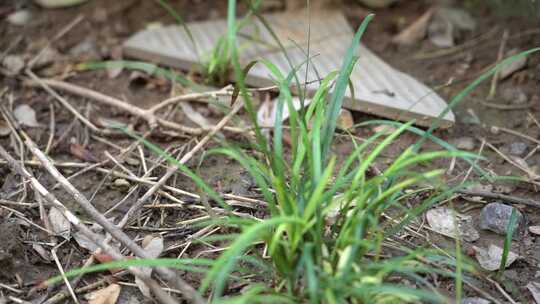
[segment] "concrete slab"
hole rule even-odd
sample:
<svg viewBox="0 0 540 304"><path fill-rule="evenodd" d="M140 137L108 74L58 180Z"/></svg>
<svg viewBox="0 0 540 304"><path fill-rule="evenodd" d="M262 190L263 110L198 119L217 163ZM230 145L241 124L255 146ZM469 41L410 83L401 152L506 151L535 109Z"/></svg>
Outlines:
<svg viewBox="0 0 540 304"><path fill-rule="evenodd" d="M348 90L344 107L356 111L364 112L391 119L405 121L415 118L418 125L429 126L446 107L446 102L431 89L410 76L394 69L361 44L358 53L359 58L351 77L351 81L354 87L354 99ZM265 16L282 43L293 66L301 66L297 73L299 80L315 81L340 68L343 58L352 39L353 32L344 16L337 12L312 13L311 25L306 14L276 14ZM194 68L210 52L217 42L226 33L226 20L195 22L188 24L195 41L191 41L182 26L170 26L140 31L125 42L124 49L126 55L143 60L188 70ZM274 63L285 76L292 70L283 52L277 45L269 32L258 20L255 19L241 30L239 36L240 58L243 64L259 58L264 58ZM250 86L265 86L273 84L269 71L262 64L258 64L250 72L246 80ZM440 127L446 128L452 126L455 120L453 112L449 112L442 120ZM310 25L310 63L306 72L306 65L308 38L308 25ZM313 93L317 87L317 82L307 85L308 92Z"/></svg>

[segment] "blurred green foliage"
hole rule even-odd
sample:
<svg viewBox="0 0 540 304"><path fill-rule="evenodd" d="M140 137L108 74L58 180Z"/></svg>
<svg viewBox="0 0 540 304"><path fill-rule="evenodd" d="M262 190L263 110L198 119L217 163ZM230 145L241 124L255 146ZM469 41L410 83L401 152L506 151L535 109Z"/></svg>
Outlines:
<svg viewBox="0 0 540 304"><path fill-rule="evenodd" d="M473 10L486 5L492 8L494 12L501 16L508 17L513 16L534 18L532 19L540 20L540 0L466 0L465 4L469 9Z"/></svg>

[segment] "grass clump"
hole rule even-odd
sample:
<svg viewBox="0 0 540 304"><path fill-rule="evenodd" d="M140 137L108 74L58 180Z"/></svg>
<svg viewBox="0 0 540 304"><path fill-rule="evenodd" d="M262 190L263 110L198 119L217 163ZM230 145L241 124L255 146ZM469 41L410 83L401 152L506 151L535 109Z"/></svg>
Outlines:
<svg viewBox="0 0 540 304"><path fill-rule="evenodd" d="M438 294L386 283L386 279L393 275L419 283L419 273L439 271L422 261L436 256L424 249L412 250L396 247L403 252L399 257L383 259L381 254L385 245L385 231L382 227L383 214L391 208L402 209L407 196L403 191L419 183L431 182L442 174L442 170L418 172L413 169L415 165L443 157L473 157L463 152L442 151L418 154L411 148L406 150L380 175L368 178L368 170L380 153L413 123L403 124L389 136L377 134L358 146L340 165L330 151L336 129L336 124L355 59L356 49L372 15L362 23L356 34L339 73L327 75L305 111L295 111L289 86L294 75L283 75L270 61L261 61L273 75L280 92L272 141L268 143L257 123L254 111L244 85L242 71L236 63L237 84L255 127L257 141L253 146L258 156L236 147L226 147L212 150L234 159L244 166L257 183L269 207L270 218L266 220L250 220L228 217L224 222L240 229L241 233L209 271L200 288L201 293L211 289L214 298L219 299L226 291L226 284L240 257L249 251L256 257L260 251L251 244L262 241L274 274L270 284L265 287L263 294L280 295L293 302L330 303L396 303L417 301L421 299L444 302L444 297ZM290 111L289 128L292 141L290 149L286 151L282 139L284 128L281 119L285 106ZM412 212L417 213L444 198L440 197ZM261 257L261 263L269 263Z"/></svg>
<svg viewBox="0 0 540 304"><path fill-rule="evenodd" d="M470 161L475 155L456 150L437 139L448 150L418 153L419 144L425 139L433 139L432 128L426 132L413 128L412 123L387 122L397 127L391 134L377 133L361 143L353 142L356 148L343 160L339 161L331 150L336 131L336 124L356 58L358 44L372 16L366 18L356 33L340 70L325 77L308 106L300 110L295 109L290 88L295 72L285 75L269 61L254 62L244 69L239 65L236 33L239 27L235 21L236 1L229 0L229 31L221 42L219 58L226 58L230 65L226 69L234 74L239 101L243 103L254 127L255 139L248 150L229 144L208 153L221 154L237 161L251 174L268 205L268 219L251 219L241 218L229 213L208 223L233 227L239 233L221 236L213 240L229 242L228 248L216 260L198 259L162 259L126 261L124 267L137 265L168 266L205 274L198 290L217 303L265 303L272 302L295 303L362 303L449 302L446 297L438 293L424 278L423 274L436 273L456 279L456 289L461 293L462 273L472 269L463 264L461 256L435 252L429 248L408 248L396 240L396 234L412 220L430 207L446 199L455 191L437 182L444 171L439 169L418 172L418 166L440 158L460 157ZM273 76L279 89L275 122L270 141L257 122L257 116L244 80L247 72L255 64L264 64ZM407 130L423 135L418 145L406 149L380 174L370 175L369 170L381 153ZM156 146L139 138L152 150L167 158L189 177L214 201L229 210L222 198L198 176ZM439 191L433 192L414 208L405 207L410 195L404 191L420 184L430 184ZM451 107L456 104L477 85L511 60L507 60L482 76L451 101ZM249 288L239 295L230 293L226 287L233 282L247 283ZM391 210L397 210L401 215L396 222L384 222L385 215ZM252 274L255 267L265 274L255 283L245 277ZM283 125L281 117L286 106L290 114L288 127ZM283 146L283 135L286 130L290 133L290 147ZM224 71L220 64L215 64L213 69ZM421 288L406 287L405 281ZM115 262L112 267L120 267L122 262Z"/></svg>

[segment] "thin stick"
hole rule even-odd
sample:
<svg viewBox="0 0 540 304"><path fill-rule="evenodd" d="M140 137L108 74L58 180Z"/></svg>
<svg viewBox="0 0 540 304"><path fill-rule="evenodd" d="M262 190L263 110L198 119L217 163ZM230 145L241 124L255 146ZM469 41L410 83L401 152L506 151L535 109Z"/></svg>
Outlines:
<svg viewBox="0 0 540 304"><path fill-rule="evenodd" d="M497 63L501 62L504 56L504 54L506 46L508 40L509 32L506 28L503 32L503 33L499 50L498 54ZM492 78L490 90L488 95L486 99L488 100L492 100L495 96L498 82L500 73L499 69L493 76Z"/></svg>
<svg viewBox="0 0 540 304"><path fill-rule="evenodd" d="M48 155L51 150L54 139L55 131L55 126L56 124L54 104L53 102L50 102L49 106L50 114L49 137L45 151L45 155L46 153Z"/></svg>
<svg viewBox="0 0 540 304"><path fill-rule="evenodd" d="M65 275L65 273L56 253L58 248L62 246L66 241L65 239L63 242L51 249L51 254L59 270L63 280L67 287L71 296L75 303L79 304L79 302L69 281Z"/></svg>
<svg viewBox="0 0 540 304"><path fill-rule="evenodd" d="M199 101L205 98L216 98L219 96L232 96L232 92L229 85L219 90L207 92L197 93L191 93L172 97L162 101L148 109L149 112L154 113L163 108L169 105L184 101L196 100Z"/></svg>
<svg viewBox="0 0 540 304"><path fill-rule="evenodd" d="M35 63L39 60L47 48L54 42L59 39L67 33L72 29L79 23L84 19L84 15L81 14L77 16L53 37L53 39L49 40L43 49L33 58L32 58L28 64L28 68L31 69Z"/></svg>
<svg viewBox="0 0 540 304"><path fill-rule="evenodd" d="M520 204L538 208L540 208L540 203L532 199L522 198L514 196L507 195L485 191L463 190L457 190L458 193L470 196L479 196L489 198L502 200L506 202Z"/></svg>
<svg viewBox="0 0 540 304"><path fill-rule="evenodd" d="M533 102L525 104L511 105L497 104L484 101L480 99L477 100L483 105L487 107L496 109L501 110L509 110L507 111L514 110L522 110L531 108L535 106L536 104L537 103Z"/></svg>
<svg viewBox="0 0 540 304"><path fill-rule="evenodd" d="M47 86L55 88L77 95L82 96L109 106L115 107L133 115L141 118L147 121L151 128L159 125L163 127L189 134L198 135L202 134L205 129L201 128L192 128L163 119L156 116L153 109L146 110L127 103L123 101L101 93L93 90L65 82L51 79L37 79L39 84L43 87ZM225 127L224 129L231 132L240 133L245 133L245 130L232 127ZM34 82L27 82L31 86L36 86L36 79L33 77Z"/></svg>
<svg viewBox="0 0 540 304"><path fill-rule="evenodd" d="M29 77L33 79L36 85L36 86L40 86L51 95L54 97L65 107L76 117L93 131L98 133L102 133L102 130L98 129L94 124L89 121L72 106L66 99L61 96L56 92L45 82L37 76L30 70L27 70L26 73Z"/></svg>
<svg viewBox="0 0 540 304"><path fill-rule="evenodd" d="M95 164L71 162L52 162L53 166L60 168L88 168L94 171L106 174L110 174L116 177L123 178L130 181L152 186L156 185L158 182L139 177L132 177L117 171L97 167L102 163ZM265 202L257 199L235 195L228 193L220 193L221 196L226 199L230 199L255 204L262 206L266 206ZM184 195L196 200L200 200L200 195L186 191L181 189L166 185L163 185L162 188L175 194ZM26 160L23 164L30 166L42 166L40 162L33 160ZM7 164L7 161L0 160L0 164Z"/></svg>
<svg viewBox="0 0 540 304"><path fill-rule="evenodd" d="M100 236L99 236L84 225L80 219L68 209L33 176L21 165L0 145L0 154L8 163L13 170L23 177L29 180L31 184L40 194L45 200L60 211L68 221L78 229L82 233L89 238L92 242L100 247L115 260L123 260L126 258L118 252L115 248L103 243ZM156 282L147 275L136 268L131 267L129 270L132 274L138 277L147 284L157 298L164 304L176 304L176 302L165 293Z"/></svg>
<svg viewBox="0 0 540 304"><path fill-rule="evenodd" d="M539 176L536 172L534 172L527 167L525 167L513 160L509 157L504 154L498 149L494 146L488 142L486 142L486 145L494 151L505 160L516 167L524 172L528 175L530 180L528 181L534 184L539 184L535 181L540 178L540 174Z"/></svg>
<svg viewBox="0 0 540 304"><path fill-rule="evenodd" d="M469 177L474 167L477 163L478 162L478 158L475 158L473 163L470 167L466 173L466 174L461 183L464 183ZM477 155L481 156L483 152L484 147L486 142L484 138L481 138L481 143L478 153L477 151Z"/></svg>
<svg viewBox="0 0 540 304"><path fill-rule="evenodd" d="M83 287L79 287L74 291L79 294L82 293L95 289L105 284L110 280L106 277L95 282L87 285ZM54 304L59 302L67 298L69 294L62 292L56 294L52 297L42 303L45 304ZM121 271L121 272L115 274L115 276L119 276L128 272L124 271Z"/></svg>
<svg viewBox="0 0 540 304"><path fill-rule="evenodd" d="M501 286L498 282L495 281L488 277L486 277L486 280L493 284L502 295L512 304L516 304L518 303L514 300L512 298Z"/></svg>
<svg viewBox="0 0 540 304"><path fill-rule="evenodd" d="M180 164L184 164L188 161L222 128L226 125L229 120L242 108L242 102L238 102L231 112L228 113L207 135L191 150L186 154L179 160ZM124 217L122 221L130 216L137 210L143 206L146 202L158 189L162 187L165 183L178 169L175 165L171 165L167 170L164 176L157 182L141 197L137 201L128 211Z"/></svg>
<svg viewBox="0 0 540 304"><path fill-rule="evenodd" d="M495 131L502 131L502 132L517 136L535 143L539 145L540 145L540 140L534 138L530 136L511 129L503 127L493 126L491 127L494 128Z"/></svg>
<svg viewBox="0 0 540 304"><path fill-rule="evenodd" d="M82 193L81 193L54 167L50 161L28 136L22 131L20 131L25 139L25 144L29 149L40 161L44 167L61 185L64 190L68 192L85 212L117 240L121 242L125 246L136 255L142 258L150 258L147 252L133 241L133 240L120 229L112 223L91 204ZM171 284L183 292L185 297L197 303L203 304L204 302L195 289L182 279L176 275L176 273L164 267L155 267L156 271Z"/></svg>

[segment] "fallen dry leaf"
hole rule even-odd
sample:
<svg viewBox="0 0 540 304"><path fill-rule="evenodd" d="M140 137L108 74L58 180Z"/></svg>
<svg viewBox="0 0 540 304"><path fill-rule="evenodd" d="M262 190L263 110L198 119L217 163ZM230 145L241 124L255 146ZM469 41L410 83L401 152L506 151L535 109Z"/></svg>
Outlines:
<svg viewBox="0 0 540 304"><path fill-rule="evenodd" d="M95 259L101 263L104 263L111 262L114 260L110 255L101 253L94 253L93 256ZM112 274L114 274L119 272L123 269L119 268L111 268L107 270ZM133 257L126 257L126 259L133 259Z"/></svg>
<svg viewBox="0 0 540 304"><path fill-rule="evenodd" d="M70 223L59 210L53 207L54 208L51 208L48 215L51 226L51 228L55 234L59 235L65 238L70 238L70 233L71 225Z"/></svg>
<svg viewBox="0 0 540 304"><path fill-rule="evenodd" d="M499 75L501 79L505 79L514 74L514 73L523 69L527 66L527 56L523 56L502 67L499 73L501 73ZM505 55L508 57L516 55L521 52L517 49L512 49Z"/></svg>
<svg viewBox="0 0 540 304"><path fill-rule="evenodd" d="M100 160L93 154L88 150L81 145L76 143L71 143L70 146L70 153L74 156L83 161L96 163Z"/></svg>
<svg viewBox="0 0 540 304"><path fill-rule="evenodd" d="M260 107L257 113L257 118L258 124L262 127L273 127L275 123L275 120L277 112L278 103L278 99L274 99L274 100L263 103ZM288 106L284 103L281 120L284 121L289 118L289 111ZM292 102L294 109L299 110L302 105L300 100L298 97L294 97ZM304 102L304 106L308 107L307 106L311 103L311 99L306 99Z"/></svg>
<svg viewBox="0 0 540 304"><path fill-rule="evenodd" d="M13 114L18 123L25 126L32 127L40 127L41 125L37 122L36 115L35 111L28 105L24 104L20 104L14 111Z"/></svg>
<svg viewBox="0 0 540 304"><path fill-rule="evenodd" d="M442 207L427 210L426 217L428 223L432 229L439 233L452 238L456 238L456 231L461 239L471 242L476 241L479 237L479 232L474 228L471 216L455 213L450 208Z"/></svg>
<svg viewBox="0 0 540 304"><path fill-rule="evenodd" d="M187 118L198 125L203 128L210 128L212 125L202 114L198 112L187 102L180 102L179 104L183 112L186 114Z"/></svg>
<svg viewBox="0 0 540 304"><path fill-rule="evenodd" d="M476 254L476 258L482 268L489 271L493 271L498 270L502 260L503 249L492 244L490 244L487 250L479 247L474 247ZM509 250L507 260L505 266L506 267L510 266L519 256Z"/></svg>
<svg viewBox="0 0 540 304"><path fill-rule="evenodd" d="M117 284L112 284L107 287L99 290L98 290L87 295L86 298L88 300L88 304L115 304L119 296L121 290L121 286Z"/></svg>
<svg viewBox="0 0 540 304"><path fill-rule="evenodd" d="M525 286L527 287L527 288L531 293L535 301L535 303L540 304L540 283L536 282L531 282Z"/></svg>
<svg viewBox="0 0 540 304"><path fill-rule="evenodd" d="M410 25L403 30L397 35L393 37L392 42L396 44L405 45L411 45L416 43L420 41L425 38L427 34L427 30L429 22L432 17L435 10L432 8L427 11L419 18Z"/></svg>
<svg viewBox="0 0 540 304"><path fill-rule="evenodd" d="M164 248L163 238L159 236L148 235L142 240L142 245L145 251L146 251L150 258L157 258L162 252ZM137 277L136 276L135 282L141 292L145 297L150 298L151 296L150 291L146 284ZM150 276L152 272L152 267L139 267L140 271Z"/></svg>
<svg viewBox="0 0 540 304"><path fill-rule="evenodd" d="M92 242L87 236L82 233L77 231L72 235L79 246L88 250L91 252L95 252L99 247Z"/></svg>

